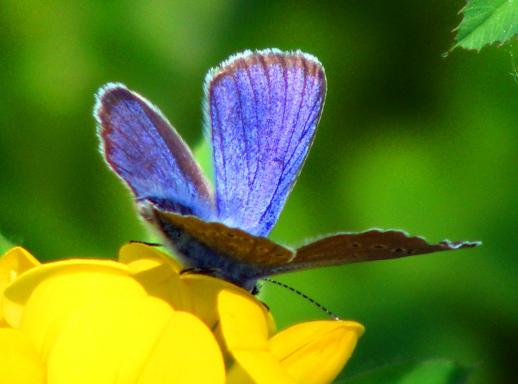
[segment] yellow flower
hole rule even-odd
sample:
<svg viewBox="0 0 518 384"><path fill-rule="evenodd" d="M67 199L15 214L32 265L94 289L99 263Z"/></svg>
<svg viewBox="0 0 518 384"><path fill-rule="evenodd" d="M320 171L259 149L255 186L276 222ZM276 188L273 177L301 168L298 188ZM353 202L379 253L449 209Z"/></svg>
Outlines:
<svg viewBox="0 0 518 384"><path fill-rule="evenodd" d="M237 383L246 382L269 383L323 383L332 381L350 356L363 329L359 323L340 321L323 321L302 323L275 334L273 319L263 304L246 291L222 280L197 274L180 274L181 267L167 255L151 247L140 244L127 244L120 249L119 262L104 260L76 259L40 264L22 248L14 248L0 258L0 383L118 383Z"/></svg>
<svg viewBox="0 0 518 384"><path fill-rule="evenodd" d="M227 382L232 383L330 383L340 372L354 350L357 341L364 330L361 324L351 321L316 321L297 324L268 338L266 319L259 313L258 308L242 296L230 291L220 292L218 303L222 331L226 345L236 362L229 372Z"/></svg>

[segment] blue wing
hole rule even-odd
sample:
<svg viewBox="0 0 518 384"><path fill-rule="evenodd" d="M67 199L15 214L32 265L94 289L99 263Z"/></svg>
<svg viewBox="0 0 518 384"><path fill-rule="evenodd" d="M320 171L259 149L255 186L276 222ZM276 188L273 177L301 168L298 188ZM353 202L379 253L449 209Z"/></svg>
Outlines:
<svg viewBox="0 0 518 384"><path fill-rule="evenodd" d="M99 125L98 129L101 142L101 149L109 166L132 190L137 201L150 200L161 210L185 214L192 214L205 219L210 217L212 210L212 199L210 189L189 149L159 110L142 97L120 84L107 84L97 93L97 102L94 113Z"/></svg>
<svg viewBox="0 0 518 384"><path fill-rule="evenodd" d="M209 72L206 80L207 116L210 121L215 172L217 219L229 226L240 228L254 235L263 236L268 234L277 220L281 210L299 174L312 142L324 102L326 87L324 69L315 57L299 52L285 53L275 49L255 52L247 51L232 57L220 66Z"/></svg>

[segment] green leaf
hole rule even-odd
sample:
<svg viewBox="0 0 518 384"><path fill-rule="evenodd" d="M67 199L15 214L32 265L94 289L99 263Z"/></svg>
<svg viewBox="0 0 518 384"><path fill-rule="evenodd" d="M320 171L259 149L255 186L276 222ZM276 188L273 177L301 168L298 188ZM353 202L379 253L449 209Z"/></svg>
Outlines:
<svg viewBox="0 0 518 384"><path fill-rule="evenodd" d="M518 0L470 0L462 11L464 17L457 29L456 43L452 49L459 47L479 50L486 45L496 42L504 43L514 36L518 34Z"/></svg>
<svg viewBox="0 0 518 384"><path fill-rule="evenodd" d="M416 383L423 384L459 384L464 382L467 376L467 370L452 361L444 360L429 360L420 362L410 362L386 366L381 367L373 370L339 382L339 383L358 384L376 384L380 383L393 384L412 384Z"/></svg>
<svg viewBox="0 0 518 384"><path fill-rule="evenodd" d="M6 251L10 248L13 247L12 243L11 243L4 237L0 233L0 256Z"/></svg>

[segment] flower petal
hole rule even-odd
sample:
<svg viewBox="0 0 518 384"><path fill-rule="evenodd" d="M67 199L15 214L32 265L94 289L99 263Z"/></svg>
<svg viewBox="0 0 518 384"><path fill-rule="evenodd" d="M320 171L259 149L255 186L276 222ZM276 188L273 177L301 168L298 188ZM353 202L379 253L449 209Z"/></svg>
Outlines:
<svg viewBox="0 0 518 384"><path fill-rule="evenodd" d="M0 330L0 380L2 383L25 384L43 384L45 381L43 365L38 355L30 342L22 332L18 330L4 328Z"/></svg>
<svg viewBox="0 0 518 384"><path fill-rule="evenodd" d="M192 313L206 323L212 329L216 326L221 315L220 300L220 294L225 291L222 306L229 309L234 305L229 301L232 297L241 298L238 300L245 302L252 307L258 309L261 317L267 316L267 310L263 304L247 291L233 284L221 279L201 274L189 273L181 275L182 286L181 301L176 308Z"/></svg>
<svg viewBox="0 0 518 384"><path fill-rule="evenodd" d="M192 273L181 274L181 268L179 264L166 254L144 244L130 243L120 249L119 261L128 265L134 278L145 288L149 295L165 300L175 309L191 313L204 321L207 326L214 328L217 324L218 316L216 302L217 294L223 289L241 289L223 280L200 274Z"/></svg>
<svg viewBox="0 0 518 384"><path fill-rule="evenodd" d="M180 280L180 265L168 255L148 245L137 243L130 243L123 246L119 253L119 262L127 264L133 277L145 288L149 295L159 298L166 301L174 308L178 308L182 302L182 284Z"/></svg>
<svg viewBox="0 0 518 384"><path fill-rule="evenodd" d="M283 368L298 382L311 383L329 383L338 375L353 352L358 339L365 331L361 324L351 321L331 320L333 321L315 321L298 324L276 334L269 342L272 354L277 357Z"/></svg>
<svg viewBox="0 0 518 384"><path fill-rule="evenodd" d="M253 349L264 350L268 348L268 339L269 335L267 310L260 302L248 293L245 294L236 290L221 290L218 295L217 300L217 306L219 314L221 331L226 347L231 353L236 350L248 350Z"/></svg>
<svg viewBox="0 0 518 384"><path fill-rule="evenodd" d="M179 314L161 300L149 297L134 297L121 300L85 307L74 315L63 328L49 356L48 369L49 384L74 383L124 384L177 382L175 378L182 378L191 382L224 382L224 368L219 348L209 330L196 318L187 314ZM199 364L196 369L192 369L195 362ZM208 380L196 381L200 377Z"/></svg>
<svg viewBox="0 0 518 384"><path fill-rule="evenodd" d="M177 311L173 315L161 335L148 359L140 377L139 384L174 383L225 383L225 368L221 351L214 337L208 328L197 318L189 313Z"/></svg>
<svg viewBox="0 0 518 384"><path fill-rule="evenodd" d="M227 376L227 384L291 384L296 382L287 373L283 368L277 359L273 356L269 350L238 350L233 352L236 363L231 367Z"/></svg>
<svg viewBox="0 0 518 384"><path fill-rule="evenodd" d="M76 261L53 263L29 271L7 289L5 302L10 305L4 306L6 318L12 327L20 327L30 338L38 352L42 353L44 359L64 324L76 311L91 304L100 305L105 302L136 296L148 296L140 284L129 276L128 272L113 262L85 260L81 261Z"/></svg>
<svg viewBox="0 0 518 384"><path fill-rule="evenodd" d="M40 264L31 254L21 247L14 247L0 257L0 294L4 292L5 288L20 274Z"/></svg>
<svg viewBox="0 0 518 384"><path fill-rule="evenodd" d="M3 305L3 294L8 285L12 283L20 274L40 264L31 254L21 247L14 247L5 253L0 259L0 321L3 321L3 313L1 309Z"/></svg>
<svg viewBox="0 0 518 384"><path fill-rule="evenodd" d="M162 265L167 265L174 272L179 273L182 269L181 265L168 255L166 253L162 252L155 247L140 243L129 243L122 246L119 252L119 262L126 264L130 267L132 274L136 274L156 267Z"/></svg>
<svg viewBox="0 0 518 384"><path fill-rule="evenodd" d="M257 300L245 290L221 279L197 273L181 273L182 268L173 258L153 247L138 243L131 243L123 246L120 251L119 261L129 266L131 273L144 287L149 294L167 301L175 309L191 313L201 319L211 329L215 327L219 318L217 307L217 298L220 291L225 290L233 290L251 298Z"/></svg>
<svg viewBox="0 0 518 384"><path fill-rule="evenodd" d="M217 303L220 320L220 331L225 347L235 360L235 364L230 370L227 383L288 383L292 382L277 360L269 351L268 338L273 329L270 315L265 306L248 293L241 292L234 290L222 290L218 295Z"/></svg>
<svg viewBox="0 0 518 384"><path fill-rule="evenodd" d="M49 384L68 383L131 383L135 382L146 358L152 349L154 343L173 312L171 308L161 300L145 297L132 297L118 300L114 298L101 303L92 303L77 310L62 326L61 332L57 337L48 357L48 372Z"/></svg>
<svg viewBox="0 0 518 384"><path fill-rule="evenodd" d="M42 281L56 275L66 273L72 270L95 271L101 273L105 272L127 276L129 276L129 270L125 265L112 261L105 260L79 259L71 259L69 260L43 264L24 273L16 280L15 284L11 284L4 292L4 298L1 309L7 322L14 328L18 328L20 325L21 316L23 312L23 308L34 290Z"/></svg>

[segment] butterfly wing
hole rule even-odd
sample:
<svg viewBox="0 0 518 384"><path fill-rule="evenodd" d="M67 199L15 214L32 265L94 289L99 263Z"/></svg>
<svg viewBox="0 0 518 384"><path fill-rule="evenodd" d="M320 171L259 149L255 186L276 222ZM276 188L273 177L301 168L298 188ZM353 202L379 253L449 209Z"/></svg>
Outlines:
<svg viewBox="0 0 518 384"><path fill-rule="evenodd" d="M210 216L212 205L210 189L189 149L174 129L158 109L142 97L131 91L121 84L108 84L98 91L94 114L98 122L98 130L101 141L101 150L110 167L132 190L137 201L150 200L160 209L173 212L192 214L205 218Z"/></svg>
<svg viewBox="0 0 518 384"><path fill-rule="evenodd" d="M442 251L454 250L479 246L480 242L458 242L442 241L437 244L431 244L422 238L410 236L403 231L389 230L385 231L379 230L369 230L361 233L352 233L332 235L310 243L297 249L294 258L288 263L272 266L270 274L317 267L397 258Z"/></svg>
<svg viewBox="0 0 518 384"><path fill-rule="evenodd" d="M141 215L155 227L159 229L166 241L176 252L186 266L205 271L226 280L248 289L252 289L258 277L266 275L273 266L286 263L293 259L294 255L293 251L266 238L252 235L245 231L236 228L232 228L218 222L208 222L192 216L180 215L161 211L147 204L141 204Z"/></svg>
<svg viewBox="0 0 518 384"><path fill-rule="evenodd" d="M210 122L215 172L217 219L231 227L238 227L256 236L266 236L275 223L291 189L299 174L312 142L324 102L326 87L324 70L316 58L301 52L285 53L274 49L255 52L247 51L232 57L220 66L209 72L206 79L207 117Z"/></svg>
<svg viewBox="0 0 518 384"><path fill-rule="evenodd" d="M227 226L218 222L207 222L192 216L184 216L160 211L149 206L144 208L143 216L157 227L180 255L185 257L186 265L204 270L213 271L215 275L244 287L251 288L259 278L284 272L335 265L397 258L429 253L475 247L480 242L457 242L443 241L436 244L430 244L420 237L410 236L403 231L389 230L370 230L360 233L351 233L332 235L310 243L294 251L267 238L253 235L245 231Z"/></svg>

